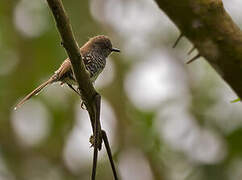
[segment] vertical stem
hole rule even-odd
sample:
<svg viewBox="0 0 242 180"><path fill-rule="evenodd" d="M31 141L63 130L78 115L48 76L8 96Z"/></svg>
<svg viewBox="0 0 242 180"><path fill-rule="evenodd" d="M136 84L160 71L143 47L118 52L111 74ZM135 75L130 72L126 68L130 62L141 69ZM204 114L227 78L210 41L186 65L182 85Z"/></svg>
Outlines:
<svg viewBox="0 0 242 180"><path fill-rule="evenodd" d="M98 94L96 94L94 101L94 105L93 107L95 116L94 133L94 148L93 163L92 176L92 180L95 180L96 172L97 163L98 153L98 149L101 149L101 145L100 136L99 136L101 131L100 120L100 116L101 100L101 96Z"/></svg>
<svg viewBox="0 0 242 180"><path fill-rule="evenodd" d="M94 147L94 151L93 160L92 175L92 180L95 180L96 172L97 163L98 153L98 149L95 145Z"/></svg>
<svg viewBox="0 0 242 180"><path fill-rule="evenodd" d="M111 149L109 143L108 138L105 131L103 129L102 132L102 137L104 141L105 147L108 155L112 170L114 177L115 180L118 180L118 178L116 170L112 156Z"/></svg>

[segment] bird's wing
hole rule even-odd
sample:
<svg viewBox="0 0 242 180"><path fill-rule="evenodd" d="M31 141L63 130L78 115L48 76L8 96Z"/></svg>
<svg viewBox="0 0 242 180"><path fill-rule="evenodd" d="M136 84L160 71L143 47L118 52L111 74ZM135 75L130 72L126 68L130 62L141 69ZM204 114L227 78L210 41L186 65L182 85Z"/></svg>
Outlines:
<svg viewBox="0 0 242 180"><path fill-rule="evenodd" d="M55 73L58 77L59 80L63 79L63 78L67 72L71 71L71 63L69 59L66 59L61 65L57 71L55 71Z"/></svg>

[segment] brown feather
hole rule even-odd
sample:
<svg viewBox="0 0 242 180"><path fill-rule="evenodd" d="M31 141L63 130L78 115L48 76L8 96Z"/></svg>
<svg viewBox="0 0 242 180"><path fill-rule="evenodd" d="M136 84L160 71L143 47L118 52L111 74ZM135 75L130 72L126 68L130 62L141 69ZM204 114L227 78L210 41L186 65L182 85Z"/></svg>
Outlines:
<svg viewBox="0 0 242 180"><path fill-rule="evenodd" d="M90 74L91 81L95 81L95 80L105 66L106 61L106 57L112 52L112 46L111 42L108 38L108 37L101 35L92 38L80 48L80 54L81 52L83 62L86 68ZM69 85L76 85L76 80L72 71L72 67L71 62L68 57L61 65L57 71L55 71L54 75L51 76L51 78L39 86L29 94L22 100L16 105L15 110L25 103L25 102L33 96L37 94L44 88L49 84L59 81L63 84L66 83ZM91 51L97 51L95 56L90 54ZM118 52L120 51L115 51Z"/></svg>
<svg viewBox="0 0 242 180"><path fill-rule="evenodd" d="M15 106L14 110L16 110L21 106L28 100L33 96L36 95L44 88L49 84L50 84L56 81L56 77L54 74L50 79L43 83L39 86L26 96Z"/></svg>

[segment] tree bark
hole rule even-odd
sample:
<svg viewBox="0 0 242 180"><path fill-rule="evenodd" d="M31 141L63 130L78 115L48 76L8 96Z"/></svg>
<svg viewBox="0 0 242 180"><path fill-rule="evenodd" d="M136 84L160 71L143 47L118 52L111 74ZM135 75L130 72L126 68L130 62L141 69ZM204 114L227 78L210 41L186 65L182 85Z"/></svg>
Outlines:
<svg viewBox="0 0 242 180"><path fill-rule="evenodd" d="M52 11L55 19L58 30L62 39L62 44L64 47L69 57L72 64L73 69L82 97L82 98L87 106L88 110L90 107L94 103L94 99L97 93L94 88L91 82L88 74L84 66L80 52L79 47L74 37L71 26L69 20L69 19L64 9L62 2L59 0L47 0L48 4Z"/></svg>
<svg viewBox="0 0 242 180"><path fill-rule="evenodd" d="M242 33L240 29L233 21L229 15L225 10L223 6L222 0L156 0L158 5L176 25L180 30L182 35L186 36L194 45L194 47L198 50L200 55L204 57L220 75L230 86L237 94L241 99L242 97Z"/></svg>

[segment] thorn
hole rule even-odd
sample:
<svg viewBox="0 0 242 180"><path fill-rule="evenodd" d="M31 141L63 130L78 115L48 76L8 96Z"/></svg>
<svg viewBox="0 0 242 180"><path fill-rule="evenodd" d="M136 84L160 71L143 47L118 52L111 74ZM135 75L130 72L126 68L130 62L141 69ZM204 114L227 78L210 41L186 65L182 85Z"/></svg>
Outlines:
<svg viewBox="0 0 242 180"><path fill-rule="evenodd" d="M188 64L189 64L194 61L200 57L202 56L199 54L196 55L196 56L191 59L187 62L185 63Z"/></svg>
<svg viewBox="0 0 242 180"><path fill-rule="evenodd" d="M81 104L81 109L86 110L87 110L85 103L82 101Z"/></svg>
<svg viewBox="0 0 242 180"><path fill-rule="evenodd" d="M187 54L189 55L196 49L194 45L189 51Z"/></svg>
<svg viewBox="0 0 242 180"><path fill-rule="evenodd" d="M183 36L183 34L180 34L179 36L172 47L175 48Z"/></svg>

